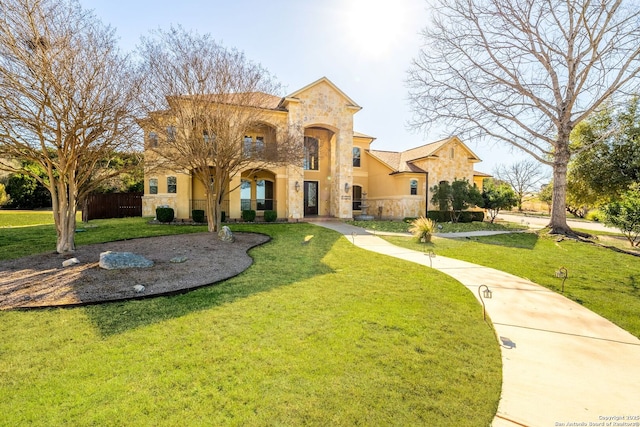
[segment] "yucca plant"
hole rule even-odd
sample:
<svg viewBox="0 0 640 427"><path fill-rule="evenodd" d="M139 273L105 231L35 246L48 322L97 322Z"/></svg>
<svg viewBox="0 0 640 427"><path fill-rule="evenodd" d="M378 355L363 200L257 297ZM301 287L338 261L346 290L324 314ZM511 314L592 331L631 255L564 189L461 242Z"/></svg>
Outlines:
<svg viewBox="0 0 640 427"><path fill-rule="evenodd" d="M436 223L432 220L422 216L412 221L410 226L408 230L420 241L425 243L431 241L431 237L436 227Z"/></svg>

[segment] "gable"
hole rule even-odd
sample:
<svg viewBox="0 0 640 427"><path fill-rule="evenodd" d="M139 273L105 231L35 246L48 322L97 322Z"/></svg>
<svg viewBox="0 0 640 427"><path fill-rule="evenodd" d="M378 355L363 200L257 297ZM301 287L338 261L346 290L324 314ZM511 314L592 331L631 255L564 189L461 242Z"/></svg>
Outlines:
<svg viewBox="0 0 640 427"><path fill-rule="evenodd" d="M296 91L282 99L280 106L285 107L291 102L297 102L304 99L310 99L327 94L328 93L339 98L345 106L356 111L360 111L361 107L328 79L323 77L318 80Z"/></svg>

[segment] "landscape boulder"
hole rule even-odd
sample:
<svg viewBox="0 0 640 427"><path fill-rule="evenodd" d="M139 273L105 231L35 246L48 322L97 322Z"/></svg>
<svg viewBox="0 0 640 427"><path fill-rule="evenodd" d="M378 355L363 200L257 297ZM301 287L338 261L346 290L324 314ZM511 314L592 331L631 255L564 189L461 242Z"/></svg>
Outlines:
<svg viewBox="0 0 640 427"><path fill-rule="evenodd" d="M100 254L99 266L104 269L116 269L139 268L151 267L154 263L146 258L131 252L117 252L107 251Z"/></svg>
<svg viewBox="0 0 640 427"><path fill-rule="evenodd" d="M221 230L217 233L221 241L225 242L229 242L231 243L235 241L235 238L228 226L223 226Z"/></svg>
<svg viewBox="0 0 640 427"><path fill-rule="evenodd" d="M69 267L75 265L80 264L80 261L76 258L75 257L66 260L62 262L62 266L65 267Z"/></svg>

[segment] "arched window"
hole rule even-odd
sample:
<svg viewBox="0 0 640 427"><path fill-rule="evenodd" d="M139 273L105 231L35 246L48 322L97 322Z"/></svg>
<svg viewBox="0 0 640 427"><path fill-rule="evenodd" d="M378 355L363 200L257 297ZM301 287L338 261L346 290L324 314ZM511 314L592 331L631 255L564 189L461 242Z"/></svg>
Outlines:
<svg viewBox="0 0 640 427"><path fill-rule="evenodd" d="M251 182L248 180L242 179L240 188L241 202L241 210L251 210Z"/></svg>
<svg viewBox="0 0 640 427"><path fill-rule="evenodd" d="M413 195L417 195L418 193L418 181L414 179L410 180L410 194Z"/></svg>
<svg viewBox="0 0 640 427"><path fill-rule="evenodd" d="M352 210L361 210L362 200L362 188L361 186L353 185L352 188Z"/></svg>

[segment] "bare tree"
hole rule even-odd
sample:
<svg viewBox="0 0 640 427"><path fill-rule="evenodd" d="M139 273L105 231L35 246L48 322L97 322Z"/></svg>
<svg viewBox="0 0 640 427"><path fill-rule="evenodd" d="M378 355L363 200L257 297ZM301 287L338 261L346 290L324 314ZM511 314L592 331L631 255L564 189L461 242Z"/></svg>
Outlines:
<svg viewBox="0 0 640 427"><path fill-rule="evenodd" d="M409 73L410 96L415 114L414 126L426 128L433 124L458 126L457 132L468 138L478 137L512 144L553 169L553 203L550 225L552 233L573 234L566 221L566 183L567 165L572 155L586 147L575 148L568 143L571 132L576 125L606 101L621 93L629 93L638 89L640 66L640 32L638 3L629 1L551 0L432 0L433 21L423 32L425 44Z"/></svg>
<svg viewBox="0 0 640 427"><path fill-rule="evenodd" d="M130 148L135 127L130 102L136 97L132 89L127 58L120 55L117 49L113 31L99 22L92 13L83 10L76 1L34 0L5 0L0 5L0 119L0 158L32 161L42 166L47 173L44 178L18 167L22 162L0 161L0 169L31 175L42 183L51 192L53 211L57 234L57 252L62 253L75 251L76 210L80 201L103 180L111 176L107 173L95 173L119 149Z"/></svg>
<svg viewBox="0 0 640 427"><path fill-rule="evenodd" d="M517 206L519 211L522 211L522 204L531 195L538 192L541 182L546 178L539 163L531 160L524 160L508 165L499 165L494 172L496 179L508 183L513 189L517 197Z"/></svg>
<svg viewBox="0 0 640 427"><path fill-rule="evenodd" d="M264 68L247 60L242 53L222 46L214 41L210 35L201 35L173 27L168 31L156 31L150 38L144 38L139 49L142 57L141 73L146 78L143 103L148 115L140 122L148 136L151 132L157 140L147 145L146 167L150 170L177 170L192 174L205 188L207 203L205 208L209 231L217 231L220 225L222 204L228 193L236 188L228 188L233 177L248 169L259 169L268 165L288 164L301 161L302 152L302 137L295 129L291 129L282 115L280 122L273 124L274 108L280 98L272 95L280 89L275 80ZM244 136L257 129L265 136L263 141L252 141L247 146Z"/></svg>

